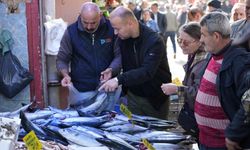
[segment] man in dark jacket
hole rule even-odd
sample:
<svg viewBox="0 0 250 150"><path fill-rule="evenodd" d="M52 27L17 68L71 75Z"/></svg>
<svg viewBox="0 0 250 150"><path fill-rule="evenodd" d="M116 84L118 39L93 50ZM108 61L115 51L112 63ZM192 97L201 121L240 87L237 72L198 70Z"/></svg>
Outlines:
<svg viewBox="0 0 250 150"><path fill-rule="evenodd" d="M167 40L166 36L165 32L166 34L167 24L167 20L166 15L159 12L158 3L153 3L151 6L151 8L152 12L151 17L157 24L160 31L159 33L160 33L163 38L165 43L168 42L165 40Z"/></svg>
<svg viewBox="0 0 250 150"><path fill-rule="evenodd" d="M162 91L160 87L162 83L167 83L171 82L171 74L169 68L168 61L166 55L166 48L164 43L162 39L158 34L139 22L134 15L130 10L124 7L117 7L110 15L110 20L115 32L120 39L120 45L122 60L122 65L123 73L119 75L115 78L111 79L102 85L99 90L112 91L116 89L121 84L126 91L126 96L128 100L128 107L134 114L145 115L161 118L166 118L167 116L169 103L168 98Z"/></svg>
<svg viewBox="0 0 250 150"><path fill-rule="evenodd" d="M155 19L156 24L157 23L160 30L160 32L163 36L165 34L167 25L167 19L165 15L166 14L163 14L159 12L158 3L153 3L151 6L152 13L151 16L154 21Z"/></svg>
<svg viewBox="0 0 250 150"><path fill-rule="evenodd" d="M69 26L65 32L63 37L61 41L59 52L57 56L57 68L63 76L63 78L61 82L62 86L66 87L70 85L72 81L74 86L79 92L83 92L95 90L100 83L111 78L113 76L118 74L121 62L120 57L120 50L115 48L115 43L116 37L113 29L110 23L107 19L103 17L99 8L95 3L87 2L82 5L81 12L79 16L77 21ZM71 71L69 74L69 70Z"/></svg>
<svg viewBox="0 0 250 150"><path fill-rule="evenodd" d="M244 148L250 148L250 109L249 111L250 105L250 86L249 88L250 82L250 75L249 66L248 68L244 67L243 70L248 69L248 74L244 75L247 77L244 81L245 84L248 85L248 89L243 95L241 98L242 104L240 107L242 108L238 110L238 111L235 116L234 123L228 126L226 130L226 138L227 136L226 143L227 147L229 150L243 147ZM246 23L244 26L233 41L232 44L233 45L241 49L246 49L250 52L250 23ZM249 57L250 53L246 54L246 58L242 58L249 62L250 58Z"/></svg>

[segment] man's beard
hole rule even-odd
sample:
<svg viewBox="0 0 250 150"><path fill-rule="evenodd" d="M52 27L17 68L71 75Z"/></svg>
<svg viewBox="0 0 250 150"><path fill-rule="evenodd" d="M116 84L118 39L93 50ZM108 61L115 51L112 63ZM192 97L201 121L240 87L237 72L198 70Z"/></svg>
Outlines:
<svg viewBox="0 0 250 150"><path fill-rule="evenodd" d="M91 33L93 33L97 30L95 29L86 29L85 28L86 32Z"/></svg>

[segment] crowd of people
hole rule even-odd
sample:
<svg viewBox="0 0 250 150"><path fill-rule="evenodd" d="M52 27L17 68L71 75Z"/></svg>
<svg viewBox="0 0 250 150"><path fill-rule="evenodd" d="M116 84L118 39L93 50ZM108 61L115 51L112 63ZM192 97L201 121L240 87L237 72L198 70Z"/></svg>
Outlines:
<svg viewBox="0 0 250 150"><path fill-rule="evenodd" d="M181 90L184 94L184 107L188 114L194 121L194 125L197 130L193 132L181 119L178 120L185 130L196 138L201 150L222 150L226 149L233 150L250 148L250 128L248 104L243 102L250 99L243 97L250 88L250 0L245 0L230 11L218 0L210 0L204 5L193 3L188 6L182 6L177 12L170 3L164 6L165 13L160 12L161 6L154 1L150 6L147 1L143 0L139 6L132 2L122 6L118 6L111 11L109 17L104 17L97 4L90 2L86 2L82 5L80 14L75 23L69 25L63 36L57 59L57 68L63 77L60 85L67 87L72 85L81 93L95 90L113 92L122 86L122 96L126 97L128 109L134 114L157 117L158 118L167 119L169 110L169 95L177 93ZM182 50L183 54L188 55L188 60L184 66L185 74L182 87L171 82L171 71L169 67L166 45L168 37L170 37L174 53L176 59L176 40Z"/></svg>

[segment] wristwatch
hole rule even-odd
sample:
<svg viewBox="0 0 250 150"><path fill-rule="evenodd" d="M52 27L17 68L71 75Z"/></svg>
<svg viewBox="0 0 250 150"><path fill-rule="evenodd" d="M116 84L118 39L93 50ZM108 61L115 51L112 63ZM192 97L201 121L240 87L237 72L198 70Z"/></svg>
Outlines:
<svg viewBox="0 0 250 150"><path fill-rule="evenodd" d="M116 77L113 79L119 83L118 80L118 78Z"/></svg>

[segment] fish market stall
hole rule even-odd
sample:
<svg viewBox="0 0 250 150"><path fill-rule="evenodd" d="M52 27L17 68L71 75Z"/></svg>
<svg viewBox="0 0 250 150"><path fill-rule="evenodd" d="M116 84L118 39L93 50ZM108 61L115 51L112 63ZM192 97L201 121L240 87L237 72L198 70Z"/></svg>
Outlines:
<svg viewBox="0 0 250 150"><path fill-rule="evenodd" d="M121 113L105 110L105 108L107 97L104 93L97 93L97 95L91 98L98 99L98 101L94 102L88 106L82 107L80 105L76 107L70 107L64 110L55 108L50 106L41 110L28 109L28 105L14 112L1 114L6 117L18 117L20 114L21 126L19 133L18 142L16 142L16 149L26 149L26 145L22 142L32 131L38 139L37 142L45 149L65 149L74 150L89 149L93 150L96 149L103 150L107 149L128 150L135 150L139 149L144 150L153 148L157 150L166 149L170 150L173 149L190 149L190 145L194 143L190 135L185 135L180 132L171 132L170 129L175 129L178 124L174 121L164 120L152 117L135 115L133 114L129 115L123 111ZM121 110L125 107L123 104Z"/></svg>

